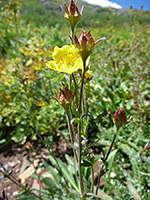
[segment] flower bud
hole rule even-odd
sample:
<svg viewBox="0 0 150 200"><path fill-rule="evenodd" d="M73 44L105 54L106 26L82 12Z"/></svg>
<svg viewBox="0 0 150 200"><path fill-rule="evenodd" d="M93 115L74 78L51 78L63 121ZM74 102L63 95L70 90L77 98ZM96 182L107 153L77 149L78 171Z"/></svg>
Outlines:
<svg viewBox="0 0 150 200"><path fill-rule="evenodd" d="M113 114L111 110L110 110L113 121L117 129L117 131L124 125L130 123L130 121L127 121L127 117L125 112L124 109L120 108L119 108L117 112L114 114Z"/></svg>
<svg viewBox="0 0 150 200"><path fill-rule="evenodd" d="M69 90L67 86L63 85L63 89L60 88L60 92L58 97L56 93L55 94L57 98L55 98L59 104L63 106L65 110L69 107L70 103L72 102L74 97L71 91L72 90Z"/></svg>
<svg viewBox="0 0 150 200"><path fill-rule="evenodd" d="M71 0L70 4L68 8L67 7L66 3L64 3L65 12L63 8L62 9L64 13L64 17L68 20L73 30L75 26L80 19L82 15L84 6L82 6L81 11L80 13L76 5L73 0Z"/></svg>
<svg viewBox="0 0 150 200"><path fill-rule="evenodd" d="M100 39L95 42L94 41L94 40L89 30L86 31L82 30L81 34L80 34L78 39L75 34L74 37L74 44L83 61L85 62L86 60L91 54L94 47L99 41L107 39L104 37Z"/></svg>
<svg viewBox="0 0 150 200"><path fill-rule="evenodd" d="M32 146L32 143L30 142L26 142L25 147L29 150L31 150Z"/></svg>
<svg viewBox="0 0 150 200"><path fill-rule="evenodd" d="M90 81L93 77L93 71L87 70L85 73L85 79L86 81Z"/></svg>

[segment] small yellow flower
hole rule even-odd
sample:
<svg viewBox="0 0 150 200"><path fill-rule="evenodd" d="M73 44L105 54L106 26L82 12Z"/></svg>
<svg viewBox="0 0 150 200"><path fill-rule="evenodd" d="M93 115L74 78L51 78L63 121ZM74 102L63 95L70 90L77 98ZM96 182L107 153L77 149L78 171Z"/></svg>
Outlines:
<svg viewBox="0 0 150 200"><path fill-rule="evenodd" d="M85 73L85 78L88 82L89 81L93 78L93 71L87 70Z"/></svg>
<svg viewBox="0 0 150 200"><path fill-rule="evenodd" d="M54 49L54 52L52 56L54 60L52 60L47 63L46 64L47 67L52 69L58 72L63 72L69 74L73 74L71 73L78 71L76 70L82 69L83 63L81 58L74 46L75 45L71 45L69 46L67 45L60 48L56 46Z"/></svg>

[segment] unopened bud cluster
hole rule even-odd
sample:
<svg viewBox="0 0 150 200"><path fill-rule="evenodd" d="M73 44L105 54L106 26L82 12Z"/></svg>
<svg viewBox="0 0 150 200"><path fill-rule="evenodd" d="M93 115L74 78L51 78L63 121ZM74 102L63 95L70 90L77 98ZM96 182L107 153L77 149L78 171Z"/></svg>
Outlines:
<svg viewBox="0 0 150 200"><path fill-rule="evenodd" d="M78 39L75 34L73 39L72 37L72 42L73 42L75 46L83 61L84 62L86 62L86 59L90 56L95 45L100 41L105 39L104 37L100 39L95 42L89 30L86 31L82 30L81 34L80 34ZM83 13L83 9L84 7L82 5L81 11L80 13L76 5L73 0L71 0L71 2L68 8L67 7L66 3L64 3L65 12L62 7L62 9L64 13L64 17L69 21L72 28L73 30L75 26L80 19Z"/></svg>

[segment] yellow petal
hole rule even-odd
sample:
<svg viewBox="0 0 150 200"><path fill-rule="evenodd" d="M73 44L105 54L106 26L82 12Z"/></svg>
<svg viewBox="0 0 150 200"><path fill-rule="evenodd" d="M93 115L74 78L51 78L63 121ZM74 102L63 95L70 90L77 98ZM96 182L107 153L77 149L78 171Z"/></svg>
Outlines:
<svg viewBox="0 0 150 200"><path fill-rule="evenodd" d="M59 72L63 72L68 74L72 74L72 73L77 71L78 69L82 69L82 64L83 66L82 60L80 56L74 46L75 45L71 45L69 46L67 45L60 48L56 46L54 50L54 52L52 56L54 60L47 63L46 62L47 67L48 67L54 70Z"/></svg>

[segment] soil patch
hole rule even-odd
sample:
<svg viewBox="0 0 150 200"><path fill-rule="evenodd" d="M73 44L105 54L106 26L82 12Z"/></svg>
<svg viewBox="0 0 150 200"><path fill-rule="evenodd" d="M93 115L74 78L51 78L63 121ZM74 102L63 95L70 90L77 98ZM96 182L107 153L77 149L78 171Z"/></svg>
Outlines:
<svg viewBox="0 0 150 200"><path fill-rule="evenodd" d="M32 164L33 162L36 166L38 172L39 170L39 173L47 173L43 171L46 169L43 166L43 162L45 161L49 162L49 158L48 157L50 154L47 148L46 149L39 139L33 143L32 144L32 150L30 154L29 151L25 146L26 145L14 144L10 144L3 148L0 153L0 162L8 166L8 170L14 169L12 173L13 176L19 178L21 173L28 169L32 171ZM65 161L65 155L66 153L72 157L73 153L71 145L69 142L67 142L63 136L54 136L54 141L52 145L55 156L58 157L63 161ZM21 191L20 190L17 185L13 184L8 178L4 178L0 179L0 198L2 195L3 190L4 190L9 200L15 200L14 195L19 194L17 193ZM32 177L27 178L23 177L24 179L20 180L24 182L24 184L29 183L30 187L34 187L38 186L35 181ZM4 175L0 171L0 176ZM24 174L21 176L25 176Z"/></svg>

